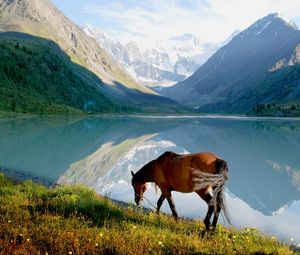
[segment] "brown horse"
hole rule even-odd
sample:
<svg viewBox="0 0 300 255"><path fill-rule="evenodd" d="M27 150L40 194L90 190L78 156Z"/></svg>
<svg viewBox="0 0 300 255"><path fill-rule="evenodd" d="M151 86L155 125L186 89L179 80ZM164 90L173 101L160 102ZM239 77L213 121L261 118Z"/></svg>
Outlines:
<svg viewBox="0 0 300 255"><path fill-rule="evenodd" d="M221 209L222 209L226 220L230 222L225 206L224 195L224 190L227 179L228 170L226 161L222 160L212 153L185 154L181 155L171 152L165 152L161 156L145 165L135 174L132 171L132 183L135 194L135 202L139 204L146 189L146 182L153 182L161 189L161 195L157 203L157 213L159 213L163 201L164 201L166 197L175 220L178 218L171 192L174 191L182 192L186 193L195 192L208 204L208 211L204 220L207 231L211 227L210 219L213 213L214 213L212 228L215 229Z"/></svg>

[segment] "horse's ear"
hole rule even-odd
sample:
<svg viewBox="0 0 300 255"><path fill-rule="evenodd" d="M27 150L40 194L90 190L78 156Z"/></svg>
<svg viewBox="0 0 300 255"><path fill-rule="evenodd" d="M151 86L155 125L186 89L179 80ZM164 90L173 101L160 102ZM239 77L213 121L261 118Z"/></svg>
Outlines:
<svg viewBox="0 0 300 255"><path fill-rule="evenodd" d="M134 172L132 171L131 170L131 175L134 176Z"/></svg>

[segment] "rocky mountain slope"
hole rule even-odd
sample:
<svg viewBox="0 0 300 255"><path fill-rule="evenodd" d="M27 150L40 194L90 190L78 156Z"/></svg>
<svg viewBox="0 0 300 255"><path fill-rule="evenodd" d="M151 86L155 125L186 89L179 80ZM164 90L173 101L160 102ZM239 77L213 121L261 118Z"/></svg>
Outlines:
<svg viewBox="0 0 300 255"><path fill-rule="evenodd" d="M176 104L171 100L159 96L153 91L138 82L129 74L103 49L98 44L94 39L88 36L75 24L71 21L48 0L0 0L0 32L15 31L30 34L54 41L65 52L70 56L72 61L95 73L102 81L96 87L107 97L126 104L133 104L139 107L151 108L155 105L156 110L167 108L171 105L171 109Z"/></svg>
<svg viewBox="0 0 300 255"><path fill-rule="evenodd" d="M162 91L163 95L168 96L185 104L190 105L203 111L218 112L229 112L238 113L246 112L253 108L256 104L263 103L282 102L300 99L299 76L295 75L298 68L299 56L300 32L294 23L286 22L279 14L275 13L267 16L259 20L248 28L237 35L226 45L220 49L202 66L190 77L184 81ZM293 82L290 82L291 77L289 73L293 73Z"/></svg>
<svg viewBox="0 0 300 255"><path fill-rule="evenodd" d="M98 47L97 43L93 40L85 35L85 33L62 13L48 0L24 0L20 1L14 0L1 0L0 11L1 18L0 23L0 31L14 31L23 32L55 41L75 62L84 66L99 74L104 81L111 82L115 81L124 82L126 86L139 89L143 91L149 91L138 84L118 66L104 50Z"/></svg>
<svg viewBox="0 0 300 255"><path fill-rule="evenodd" d="M116 38L109 35L100 29L92 26L93 25L86 25L83 29L88 35L96 39L101 47L107 50L119 62L124 66L129 73L140 81L148 86L169 86L175 83L183 80L192 74L223 44L219 43L207 43L201 42L199 38L191 34L184 34L180 36L173 37L166 41L158 41L151 45L144 46L139 43L133 41L126 43L122 43Z"/></svg>

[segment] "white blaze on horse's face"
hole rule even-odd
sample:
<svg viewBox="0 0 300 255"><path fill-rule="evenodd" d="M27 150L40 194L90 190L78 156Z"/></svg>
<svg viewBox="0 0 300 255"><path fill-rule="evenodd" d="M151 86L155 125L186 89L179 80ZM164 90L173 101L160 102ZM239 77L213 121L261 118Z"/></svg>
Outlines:
<svg viewBox="0 0 300 255"><path fill-rule="evenodd" d="M134 189L135 195L135 201L137 205L139 205L141 200L142 200L143 195L146 190L146 183L143 183L136 180L137 179L134 173L131 170L132 178L132 185Z"/></svg>
<svg viewBox="0 0 300 255"><path fill-rule="evenodd" d="M135 201L137 205L139 205L141 200L142 200L143 195L146 190L146 184L144 183L145 184L138 182L133 182L133 186L135 194Z"/></svg>

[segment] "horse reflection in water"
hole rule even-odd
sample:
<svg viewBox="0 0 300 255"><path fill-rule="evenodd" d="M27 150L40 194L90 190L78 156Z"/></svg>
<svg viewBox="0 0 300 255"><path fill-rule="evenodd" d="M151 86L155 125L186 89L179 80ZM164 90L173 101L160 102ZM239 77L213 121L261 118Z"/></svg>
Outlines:
<svg viewBox="0 0 300 255"><path fill-rule="evenodd" d="M221 209L227 222L230 222L226 209L224 198L224 190L228 175L228 170L226 161L222 160L212 153L185 154L181 155L171 152L165 152L161 156L145 165L135 174L131 171L132 177L132 183L135 194L135 202L139 204L146 189L146 182L153 182L161 189L161 195L157 203L157 212L158 214L164 200L167 199L174 218L177 219L178 215L170 192L175 191L186 193L195 192L208 204L208 211L204 220L205 225L207 230L211 229L215 229ZM213 213L214 215L212 225L210 221Z"/></svg>

